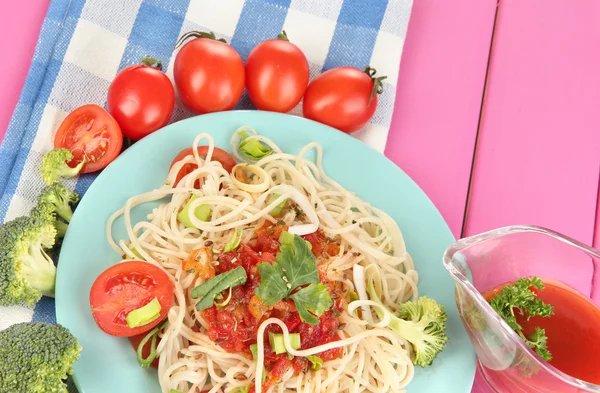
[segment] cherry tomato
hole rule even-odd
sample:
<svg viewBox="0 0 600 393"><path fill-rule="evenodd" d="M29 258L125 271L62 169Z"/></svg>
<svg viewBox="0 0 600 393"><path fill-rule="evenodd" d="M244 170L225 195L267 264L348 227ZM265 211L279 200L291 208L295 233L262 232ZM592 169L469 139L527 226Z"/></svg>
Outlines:
<svg viewBox="0 0 600 393"><path fill-rule="evenodd" d="M278 38L264 41L256 46L250 53L246 61L246 86L250 100L258 109L279 112L288 112L299 103L306 89L309 79L309 68L307 59L301 50L287 39L284 31Z"/></svg>
<svg viewBox="0 0 600 393"><path fill-rule="evenodd" d="M129 341L136 352L141 342L149 332L145 332L135 336L129 337ZM152 338L146 342L146 343L142 349L142 355L145 360L149 357L151 350ZM152 367L158 368L159 360L158 355L151 364ZM160 339L161 338L157 337L156 345L160 344Z"/></svg>
<svg viewBox="0 0 600 393"><path fill-rule="evenodd" d="M363 127L372 118L377 106L377 95L382 92L382 80L387 77L375 77L375 70L369 67L363 71L357 68L344 66L332 69L325 72L314 79L309 85L304 96L303 107L304 117L326 124L347 133L353 132Z"/></svg>
<svg viewBox="0 0 600 393"><path fill-rule="evenodd" d="M212 155L212 160L219 161L226 171L230 172L237 163L233 157L227 152L215 146ZM178 174L175 181L174 186L185 176L197 168L196 163L188 163L183 165ZM193 155L193 150L191 146L190 148L183 149L173 160L170 167L172 168L174 164L187 156ZM199 156L206 157L208 150L208 146L198 146L197 149Z"/></svg>
<svg viewBox="0 0 600 393"><path fill-rule="evenodd" d="M57 130L53 144L57 148L65 148L73 152L74 158L68 165L75 166L85 158L86 161L80 173L87 173L97 171L104 168L118 156L121 150L123 142L122 134L119 126L115 120L108 112L98 105L90 104L77 108L66 117Z"/></svg>
<svg viewBox="0 0 600 393"><path fill-rule="evenodd" d="M167 274L157 266L141 261L133 261L129 262L123 262L108 268L97 277L90 290L90 303L93 316L98 326L105 332L113 336L130 337L149 331L165 319L172 304L174 287ZM128 313L145 305L156 297L161 305L160 317L152 322L140 327L130 328L125 320Z"/></svg>
<svg viewBox="0 0 600 393"><path fill-rule="evenodd" d="M198 37L186 43L176 55L174 66L174 79L181 100L186 107L197 113L206 113L229 110L233 108L241 98L244 88L244 67L242 59L236 51L222 40L216 40L213 33L190 32L183 36L180 42L190 37Z"/></svg>
<svg viewBox="0 0 600 393"><path fill-rule="evenodd" d="M170 119L174 106L175 98L173 85L167 76L161 71L162 64L154 59L144 57L142 64L132 65L125 68L114 79L108 91L108 109L120 126L123 134L129 139L138 140L151 133L165 126ZM153 63L157 64L157 69L149 65Z"/></svg>

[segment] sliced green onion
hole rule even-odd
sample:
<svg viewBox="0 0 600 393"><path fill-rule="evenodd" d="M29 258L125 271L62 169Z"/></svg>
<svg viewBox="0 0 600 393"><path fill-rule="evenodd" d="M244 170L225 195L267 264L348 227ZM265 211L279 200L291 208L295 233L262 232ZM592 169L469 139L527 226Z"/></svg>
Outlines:
<svg viewBox="0 0 600 393"><path fill-rule="evenodd" d="M281 245L287 245L292 246L294 241L294 235L286 231L282 231L281 235L280 235L279 239L278 239ZM306 243L310 251L311 249L312 251L312 243L311 243L307 240L305 240Z"/></svg>
<svg viewBox="0 0 600 393"><path fill-rule="evenodd" d="M295 350L300 348L301 345L300 334L296 333L293 333L289 334L290 339L290 343L291 347Z"/></svg>
<svg viewBox="0 0 600 393"><path fill-rule="evenodd" d="M284 200L274 207L270 212L271 216L276 217L278 217L281 213L287 202L287 199L284 199ZM275 202L276 199L280 197L280 194L274 193L272 193L267 203L267 205L269 205L274 202Z"/></svg>
<svg viewBox="0 0 600 393"><path fill-rule="evenodd" d="M134 255L134 256L143 261L145 260L141 255L136 248L133 247L131 242L130 241L127 245L129 249Z"/></svg>
<svg viewBox="0 0 600 393"><path fill-rule="evenodd" d="M291 333L290 336L290 344L293 349L299 349L301 345L300 339L300 335L296 333ZM290 353L288 353L288 359L291 360L292 360L294 356Z"/></svg>
<svg viewBox="0 0 600 393"><path fill-rule="evenodd" d="M269 146L257 139L247 139L247 134L245 138L240 134L243 139L239 146L239 151L241 155L248 159L253 161L257 161L269 155L273 154L273 149Z"/></svg>
<svg viewBox="0 0 600 393"><path fill-rule="evenodd" d="M307 358L311 364L311 370L316 371L322 368L323 361L320 357L312 355L311 355L307 357Z"/></svg>
<svg viewBox="0 0 600 393"><path fill-rule="evenodd" d="M251 345L250 346L250 350L252 354L253 359L256 361L258 358L258 348L257 344L253 344ZM265 381L266 377L266 370L263 364L262 383L266 382Z"/></svg>
<svg viewBox="0 0 600 393"><path fill-rule="evenodd" d="M186 204L182 210L182 211L178 213L177 218L180 222L184 224L188 228L196 228L192 223L189 217L189 208L191 204L198 196L194 194ZM202 204L195 209L194 214L197 219L201 221L206 221L210 218L211 212L210 206L206 204Z"/></svg>
<svg viewBox="0 0 600 393"><path fill-rule="evenodd" d="M214 305L219 308L222 308L228 305L232 298L232 287L229 287L229 294L227 298L222 302L220 303L214 302Z"/></svg>
<svg viewBox="0 0 600 393"><path fill-rule="evenodd" d="M257 360L258 354L257 356L258 351L258 347L257 344L254 344L250 345L250 350L252 354L253 359L256 360Z"/></svg>
<svg viewBox="0 0 600 393"><path fill-rule="evenodd" d="M354 301L359 300L358 294L356 292L352 291L348 291L349 298L351 302Z"/></svg>
<svg viewBox="0 0 600 393"><path fill-rule="evenodd" d="M158 332L162 330L167 324L169 320L165 320L163 323L156 327L147 334L142 340L139 344L137 350L137 358L139 365L143 368L148 368L157 356L156 350L157 344L157 340ZM143 359L143 349L146 344L150 339L152 339L150 351L148 358Z"/></svg>
<svg viewBox="0 0 600 393"><path fill-rule="evenodd" d="M209 308L214 304L215 297L224 290L244 284L247 279L247 274L243 267L240 266L235 269L222 273L204 282L192 290L192 298L197 299L200 295L202 298L196 305L196 309L199 311Z"/></svg>
<svg viewBox="0 0 600 393"><path fill-rule="evenodd" d="M184 393L178 390L172 389L171 388L170 393Z"/></svg>
<svg viewBox="0 0 600 393"><path fill-rule="evenodd" d="M269 340L272 351L278 354L286 353L286 351L283 336L282 334L277 334L270 332L269 335Z"/></svg>
<svg viewBox="0 0 600 393"><path fill-rule="evenodd" d="M270 332L269 335L269 340L272 350L277 354L287 353L284 341L284 334L278 334ZM300 348L301 344L300 338L300 334L296 333L289 334L290 342L291 347L295 350Z"/></svg>
<svg viewBox="0 0 600 393"><path fill-rule="evenodd" d="M292 245L294 241L294 235L286 231L282 231L280 237L279 236L279 241L282 245L284 244L288 245Z"/></svg>
<svg viewBox="0 0 600 393"><path fill-rule="evenodd" d="M230 393L248 393L251 386L252 385L247 385L243 387L237 387L233 389Z"/></svg>
<svg viewBox="0 0 600 393"><path fill-rule="evenodd" d="M239 245L241 241L243 233L243 229L239 228L235 228L234 234L233 235L229 242L225 244L224 252L228 252L233 250L237 248Z"/></svg>
<svg viewBox="0 0 600 393"><path fill-rule="evenodd" d="M154 321L160 317L161 305L156 296L154 299L142 307L132 311L127 314L126 319L127 323L130 328L134 328L146 325Z"/></svg>

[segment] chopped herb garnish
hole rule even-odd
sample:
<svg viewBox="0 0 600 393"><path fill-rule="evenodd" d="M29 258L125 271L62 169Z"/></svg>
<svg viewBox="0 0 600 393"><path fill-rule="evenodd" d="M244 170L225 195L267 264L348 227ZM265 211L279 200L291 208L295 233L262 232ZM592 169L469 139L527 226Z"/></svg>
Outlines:
<svg viewBox="0 0 600 393"><path fill-rule="evenodd" d="M348 295L351 303L353 301L359 300L358 294L354 291L349 290L348 293Z"/></svg>
<svg viewBox="0 0 600 393"><path fill-rule="evenodd" d="M214 305L218 308L222 308L228 305L232 298L232 291L233 291L232 287L229 287L229 294L228 296L223 302L219 303L215 302ZM222 295L219 294L219 300L223 299L222 298Z"/></svg>
<svg viewBox="0 0 600 393"><path fill-rule="evenodd" d="M275 206L270 212L271 216L276 217L280 216L284 207L285 207L287 203L287 199L284 199L284 200ZM276 199L280 197L280 194L273 193L275 194L272 194L267 202L267 205L269 205L274 202L275 202Z"/></svg>
<svg viewBox="0 0 600 393"><path fill-rule="evenodd" d="M126 317L126 322L130 328L134 328L146 325L154 321L160 317L160 313L162 308L160 302L155 296L150 302L143 306L128 313Z"/></svg>
<svg viewBox="0 0 600 393"><path fill-rule="evenodd" d="M536 326L534 332L527 338L523 332L523 327L517 322L515 311L518 311L520 315L528 320L534 316L549 317L554 314L553 306L545 303L540 299L538 299L536 293L531 290L531 286L540 290L544 290L544 284L541 279L535 277L529 278L521 278L512 285L505 286L500 293L496 294L490 301L490 305L523 340L543 359L547 361L551 360L552 356L547 347L547 338L544 330Z"/></svg>
<svg viewBox="0 0 600 393"><path fill-rule="evenodd" d="M255 138L248 139L247 134L244 138L240 132L240 136L242 136L242 140L239 146L239 151L242 156L252 161L257 161L274 153L272 148L266 144Z"/></svg>
<svg viewBox="0 0 600 393"><path fill-rule="evenodd" d="M247 281L247 274L243 267L240 266L232 270L220 274L204 282L192 290L192 298L197 299L200 295L202 298L196 305L196 309L200 311L211 307L214 303L215 298L218 294L227 289L242 285Z"/></svg>
<svg viewBox="0 0 600 393"><path fill-rule="evenodd" d="M141 341L138 346L137 351L137 359L140 367L144 368L148 368L157 356L156 350L157 344L157 340L158 332L162 330L167 324L169 320L165 320L164 322L150 331ZM150 353L147 358L143 358L143 349L149 340L151 340Z"/></svg>
<svg viewBox="0 0 600 393"><path fill-rule="evenodd" d="M311 370L316 371L317 371L322 368L323 361L320 357L312 355L307 357L308 360L311 364Z"/></svg>
<svg viewBox="0 0 600 393"><path fill-rule="evenodd" d="M251 385L247 385L243 387L237 387L233 389L230 393L248 393L250 389Z"/></svg>
<svg viewBox="0 0 600 393"><path fill-rule="evenodd" d="M198 195L193 194L182 210L178 213L177 217L180 222L184 224L188 228L196 228L192 223L189 217L189 209L192 202L198 198ZM201 221L207 221L210 217L212 211L209 204L202 204L195 208L194 214L197 219Z"/></svg>
<svg viewBox="0 0 600 393"><path fill-rule="evenodd" d="M232 237L229 242L225 244L224 252L228 252L233 250L237 248L239 245L241 241L243 233L243 229L239 228L236 228Z"/></svg>
<svg viewBox="0 0 600 393"><path fill-rule="evenodd" d="M250 349L252 356L253 360L257 361L258 357L258 348L257 344L252 344L251 346L250 344ZM266 370L263 364L262 381L263 384L266 378Z"/></svg>
<svg viewBox="0 0 600 393"><path fill-rule="evenodd" d="M316 259L309 246L309 243L300 237L283 231L279 239L281 246L275 263L262 263L257 266L261 280L259 286L256 290L257 295L267 307L273 306L279 301L288 297L295 301L301 319L305 322L312 324L319 323L317 318L333 305L327 286L319 283L319 276L316 264ZM308 285L292 295L293 291L308 284Z"/></svg>
<svg viewBox="0 0 600 393"><path fill-rule="evenodd" d="M325 284L320 283L316 284L311 284L308 286L291 295L290 298L294 300L296 307L301 319L305 322L311 324L316 324L320 321L315 316L320 316L332 306L333 302L327 287Z"/></svg>

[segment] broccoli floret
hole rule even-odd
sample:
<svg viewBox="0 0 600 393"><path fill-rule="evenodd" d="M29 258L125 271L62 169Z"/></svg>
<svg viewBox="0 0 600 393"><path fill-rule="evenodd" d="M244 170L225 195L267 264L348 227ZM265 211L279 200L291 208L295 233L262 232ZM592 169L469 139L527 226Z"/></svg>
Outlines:
<svg viewBox="0 0 600 393"><path fill-rule="evenodd" d="M45 203L53 205L57 215L68 223L71 220L73 213L71 206L75 204L79 201L79 195L73 191L70 190L60 183L55 183L44 188L41 193L38 199L38 204Z"/></svg>
<svg viewBox="0 0 600 393"><path fill-rule="evenodd" d="M22 323L14 325L0 332L0 386L0 393L67 393L67 389L63 380L72 373L72 366L79 357L82 348L75 337L64 326L39 323Z"/></svg>
<svg viewBox="0 0 600 393"><path fill-rule="evenodd" d="M425 297L421 297L414 301L409 301L400 305L398 312L398 317L393 317L388 327L411 343L414 351L415 356L413 362L416 365L423 367L431 365L433 361L444 348L448 338L446 334L446 325L447 315L444 310L443 306L439 305L435 300Z"/></svg>
<svg viewBox="0 0 600 393"><path fill-rule="evenodd" d="M406 340L411 344L414 353L413 364L423 367L431 365L434 359L442 352L448 339L446 332L446 325L447 315L443 307L434 300L423 296L414 301L410 301L400 304L397 316L392 314L391 319L387 327ZM368 287L369 298L384 307L376 292L372 281L370 281ZM376 308L376 312L381 319L383 316L383 312L380 308Z"/></svg>
<svg viewBox="0 0 600 393"><path fill-rule="evenodd" d="M57 236L62 239L65 236L68 224L57 217L55 205L47 202L40 202L30 211L30 216L45 221L52 223L57 231Z"/></svg>
<svg viewBox="0 0 600 393"><path fill-rule="evenodd" d="M3 225L0 229L0 305L4 306L18 304L24 302L31 306L35 304L44 295L54 297L56 268L52 260L45 251L54 245L56 237L56 229L51 223L32 217L20 217Z"/></svg>
<svg viewBox="0 0 600 393"><path fill-rule="evenodd" d="M55 148L46 154L43 159L42 165L40 170L42 178L46 184L50 185L60 181L61 178L70 178L76 176L81 170L85 163L85 159L75 167L71 167L66 163L72 161L74 157L69 149L59 148Z"/></svg>

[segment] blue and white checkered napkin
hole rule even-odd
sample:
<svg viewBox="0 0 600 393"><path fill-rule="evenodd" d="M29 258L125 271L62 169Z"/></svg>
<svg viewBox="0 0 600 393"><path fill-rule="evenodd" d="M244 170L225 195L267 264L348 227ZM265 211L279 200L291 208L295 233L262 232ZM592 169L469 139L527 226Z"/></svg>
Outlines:
<svg viewBox="0 0 600 393"><path fill-rule="evenodd" d="M245 58L253 47L263 40L276 37L284 28L292 41L302 49L308 58L312 78L327 69L344 65L363 67L370 65L377 69L379 75L387 75L377 111L369 125L354 135L381 152L384 148L392 115L399 65L413 0L86 0L52 0L42 28L30 71L4 141L0 147L0 223L30 212L43 185L38 173L42 157L51 148L55 130L68 113L83 104L94 103L104 106L109 85L119 70L139 61L145 54L163 60L168 75L172 78L173 48L179 36L191 30L214 31L219 38L224 38ZM16 322L34 320L54 322L54 301L45 297L33 310L20 307L0 308L0 330ZM94 179L94 175L85 175L65 183L82 195ZM193 115L177 104L172 121L176 121ZM237 108L252 108L249 100L244 96ZM291 113L302 114L298 106Z"/></svg>

